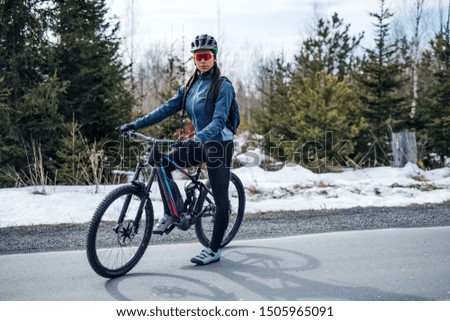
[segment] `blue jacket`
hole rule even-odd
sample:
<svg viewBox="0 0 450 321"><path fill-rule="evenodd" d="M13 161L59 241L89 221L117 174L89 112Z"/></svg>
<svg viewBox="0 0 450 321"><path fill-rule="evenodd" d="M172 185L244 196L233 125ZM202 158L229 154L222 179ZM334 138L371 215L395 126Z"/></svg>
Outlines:
<svg viewBox="0 0 450 321"><path fill-rule="evenodd" d="M189 91L185 103L186 111L193 124L196 131L194 138L196 141L202 143L214 141L224 141L233 140L233 134L226 126L232 100L234 96L234 90L230 82L225 81L219 90L219 94L214 107L213 102L213 93L209 94L207 104L205 101L207 93L211 85L213 76L212 71L199 75ZM183 85L170 100L161 106L147 115L136 120L132 124L138 129L153 125L176 113L182 109L182 101L186 85Z"/></svg>

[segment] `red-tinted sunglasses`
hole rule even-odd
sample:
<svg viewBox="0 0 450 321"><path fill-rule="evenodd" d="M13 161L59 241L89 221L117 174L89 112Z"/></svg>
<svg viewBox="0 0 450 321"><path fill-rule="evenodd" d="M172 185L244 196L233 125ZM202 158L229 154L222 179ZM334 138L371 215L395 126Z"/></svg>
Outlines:
<svg viewBox="0 0 450 321"><path fill-rule="evenodd" d="M197 61L201 61L203 58L206 62L207 61L213 57L213 54L209 52L205 52L207 53L194 53L194 59Z"/></svg>

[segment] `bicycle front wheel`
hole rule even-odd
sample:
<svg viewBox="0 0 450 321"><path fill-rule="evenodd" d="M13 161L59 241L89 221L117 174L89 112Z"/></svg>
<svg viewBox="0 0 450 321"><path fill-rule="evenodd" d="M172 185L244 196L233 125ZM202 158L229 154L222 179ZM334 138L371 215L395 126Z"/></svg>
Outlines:
<svg viewBox="0 0 450 321"><path fill-rule="evenodd" d="M87 240L87 255L89 263L95 272L101 276L107 278L114 278L125 274L131 270L139 261L143 255L151 238L153 222L153 210L152 205L146 193L142 192L139 187L132 185L126 185L117 188L110 192L100 204L94 213L88 233Z"/></svg>
<svg viewBox="0 0 450 321"><path fill-rule="evenodd" d="M238 231L244 217L245 205L245 191L242 183L238 176L233 173L231 173L229 188L228 192L230 205L229 212L229 222L220 247L222 248L229 244ZM210 246L212 236L216 212L216 207L212 196L210 202L205 201L204 209L205 213L195 224L195 232L200 243L206 247Z"/></svg>

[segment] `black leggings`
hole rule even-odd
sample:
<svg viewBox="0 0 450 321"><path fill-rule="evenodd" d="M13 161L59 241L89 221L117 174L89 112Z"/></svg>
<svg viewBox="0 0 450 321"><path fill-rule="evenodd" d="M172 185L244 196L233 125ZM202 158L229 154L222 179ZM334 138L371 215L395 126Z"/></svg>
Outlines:
<svg viewBox="0 0 450 321"><path fill-rule="evenodd" d="M216 214L210 248L215 252L219 249L226 229L228 225L229 199L228 193L230 174L230 169L234 146L233 141L225 141L221 142L209 142L202 145L202 147L194 150L189 150L186 148L177 148L169 154L169 157L182 167L187 168L187 167L198 166L202 161L206 163L209 178L216 207ZM171 171L175 170L175 166L168 161L164 166L167 176L172 179ZM165 214L170 213L165 199L163 198L164 208Z"/></svg>

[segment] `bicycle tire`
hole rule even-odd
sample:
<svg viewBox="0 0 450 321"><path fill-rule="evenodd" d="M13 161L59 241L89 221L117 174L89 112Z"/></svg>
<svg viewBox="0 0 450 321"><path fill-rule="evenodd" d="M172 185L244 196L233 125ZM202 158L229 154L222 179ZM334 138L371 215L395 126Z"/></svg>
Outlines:
<svg viewBox="0 0 450 321"><path fill-rule="evenodd" d="M238 176L233 173L231 173L229 188L230 206L230 212L229 223L220 246L222 248L229 244L233 239L237 233L243 220L245 209L245 191L242 183ZM214 224L215 206L206 212L196 223L195 228L196 235L200 243L206 247L209 247L212 236L212 233ZM210 204L206 204L204 207L210 206Z"/></svg>
<svg viewBox="0 0 450 321"><path fill-rule="evenodd" d="M115 278L123 275L130 271L139 261L145 252L151 238L154 214L151 202L146 193L142 192L140 188L134 185L124 185L115 189L108 194L98 206L92 218L87 237L87 255L89 263L93 270L99 275L106 278ZM137 233L133 233L131 224L134 220L141 202L145 202ZM130 200L126 210L126 215L121 226L117 223L122 208L128 195Z"/></svg>

